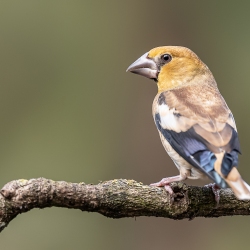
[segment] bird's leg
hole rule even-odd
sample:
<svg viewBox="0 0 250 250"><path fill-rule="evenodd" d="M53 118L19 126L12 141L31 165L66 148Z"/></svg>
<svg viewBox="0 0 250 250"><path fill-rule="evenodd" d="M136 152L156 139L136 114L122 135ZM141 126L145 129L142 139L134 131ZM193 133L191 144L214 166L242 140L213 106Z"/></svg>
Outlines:
<svg viewBox="0 0 250 250"><path fill-rule="evenodd" d="M186 175L184 175L184 176L180 174L181 175L170 177L164 178L160 181L159 182L150 184L150 186L160 187L164 187L167 192L171 195L174 193L172 189L169 184L176 181L182 181L186 179Z"/></svg>
<svg viewBox="0 0 250 250"><path fill-rule="evenodd" d="M215 196L216 205L216 209L218 207L220 199L220 195L219 192L221 188L215 183L211 183L207 185L204 186L207 187L211 188Z"/></svg>

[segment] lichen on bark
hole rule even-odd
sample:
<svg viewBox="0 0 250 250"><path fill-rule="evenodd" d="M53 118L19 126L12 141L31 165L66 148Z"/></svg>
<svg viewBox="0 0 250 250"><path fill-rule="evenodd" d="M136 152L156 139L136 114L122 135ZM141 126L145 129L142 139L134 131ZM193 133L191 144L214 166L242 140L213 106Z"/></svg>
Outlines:
<svg viewBox="0 0 250 250"><path fill-rule="evenodd" d="M55 181L43 178L24 180L23 179L11 181L4 186L0 192L0 232L19 214L26 212L34 208L61 207L91 212L97 212L107 217L116 218L146 216L152 216L168 218L177 220L186 219L192 219L196 217L213 217L239 215L250 215L250 201L238 201L230 189L225 189L220 191L220 202L217 208L212 190L207 187L198 187L188 186L181 182L170 184L175 194L171 197L163 188L153 187L139 183L133 180L117 179L98 183L97 185L81 183L73 183L62 181Z"/></svg>

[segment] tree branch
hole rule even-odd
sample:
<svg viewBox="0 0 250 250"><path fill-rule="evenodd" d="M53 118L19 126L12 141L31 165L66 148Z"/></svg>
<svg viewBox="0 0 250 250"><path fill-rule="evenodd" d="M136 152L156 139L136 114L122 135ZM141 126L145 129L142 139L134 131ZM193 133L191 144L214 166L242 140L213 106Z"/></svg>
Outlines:
<svg viewBox="0 0 250 250"><path fill-rule="evenodd" d="M220 191L221 200L218 207L216 209L216 203L211 189L207 187L200 187L188 186L183 183L172 183L171 186L175 194L173 199L163 188L151 187L135 181L120 179L103 182L96 185L87 185L83 183L70 183L63 181L55 181L42 178L27 180L16 180L8 183L0 190L0 232L9 224L9 222L19 214L26 212L34 208L57 207L61 207L77 209L84 211L97 212L108 217L116 218L146 216L152 216L169 218L179 220L187 218L192 219L196 217L213 217L239 215L250 215L250 201L241 201L237 200L230 189L225 189Z"/></svg>

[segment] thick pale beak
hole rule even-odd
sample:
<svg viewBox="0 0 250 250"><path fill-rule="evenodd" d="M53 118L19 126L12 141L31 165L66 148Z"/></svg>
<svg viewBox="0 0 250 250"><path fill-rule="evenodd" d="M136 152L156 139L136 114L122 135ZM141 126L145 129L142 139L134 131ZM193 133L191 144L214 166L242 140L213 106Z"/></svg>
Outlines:
<svg viewBox="0 0 250 250"><path fill-rule="evenodd" d="M146 56L148 56L148 52L147 52L133 63L130 65L126 71L127 72L129 71L133 73L141 75L151 79L157 79L158 76L158 72L156 63L151 59Z"/></svg>

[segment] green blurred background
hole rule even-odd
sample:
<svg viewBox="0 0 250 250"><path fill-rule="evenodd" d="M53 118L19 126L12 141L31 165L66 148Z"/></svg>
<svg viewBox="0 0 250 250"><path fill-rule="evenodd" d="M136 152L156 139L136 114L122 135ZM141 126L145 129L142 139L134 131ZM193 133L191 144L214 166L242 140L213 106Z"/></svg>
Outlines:
<svg viewBox="0 0 250 250"><path fill-rule="evenodd" d="M145 0L131 1L82 1L0 1L0 161L1 169L0 186L14 179L43 177L74 182L98 183L98 181L119 178L133 179L148 184L178 173L175 166L169 159L162 146L151 115L151 105L157 89L153 81L125 72L126 68L136 59L151 48L162 45L181 45L191 48L210 68L214 74L220 89L234 114L239 132L243 155L240 158L240 170L246 181L250 182L249 160L250 136L249 130L250 82L249 70L250 18L249 11L250 1L153 1ZM176 221L160 218L132 218L113 220L97 214L59 208L52 208L41 210L35 209L28 213L20 215L1 233L0 250L25 249L86 249L90 250L101 249L195 249L243 249L249 246L249 217L233 217L214 219L197 218L192 221ZM192 181L193 185L205 183Z"/></svg>

